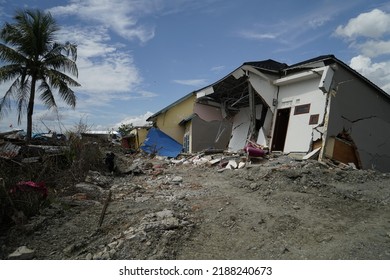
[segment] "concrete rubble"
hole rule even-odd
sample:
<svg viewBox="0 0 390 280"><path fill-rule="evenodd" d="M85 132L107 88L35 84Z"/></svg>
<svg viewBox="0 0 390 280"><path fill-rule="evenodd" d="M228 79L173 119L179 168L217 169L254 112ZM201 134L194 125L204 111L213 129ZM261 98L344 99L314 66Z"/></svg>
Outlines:
<svg viewBox="0 0 390 280"><path fill-rule="evenodd" d="M13 260L28 260L33 259L35 254L35 250L30 249L26 246L23 246L19 247L12 253L8 256L8 259Z"/></svg>
<svg viewBox="0 0 390 280"><path fill-rule="evenodd" d="M358 170L351 165L342 165L332 162L319 162L315 160L296 160L284 155L249 161L241 154L183 155L175 159L168 158L119 155L116 174L90 171L83 182L75 184L73 192L60 198L22 227L10 229L0 258L71 259L103 260L112 259L260 259L300 259L311 258L318 259L339 258L343 259L366 258L390 259L390 218L389 214L390 191L382 186L390 181L390 176L373 171ZM113 192L100 228L98 222L108 191ZM354 236L359 232L366 232L362 237ZM375 215L376 225L370 224ZM369 243L375 236L377 243ZM371 227L374 236L368 232ZM19 246L27 243L25 249Z"/></svg>

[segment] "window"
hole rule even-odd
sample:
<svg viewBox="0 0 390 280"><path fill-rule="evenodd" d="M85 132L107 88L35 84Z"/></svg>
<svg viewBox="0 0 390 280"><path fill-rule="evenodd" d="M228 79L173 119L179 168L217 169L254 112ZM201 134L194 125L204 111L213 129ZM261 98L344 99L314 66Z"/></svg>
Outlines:
<svg viewBox="0 0 390 280"><path fill-rule="evenodd" d="M184 135L183 144L183 148L184 152L190 152L190 137L189 133L187 133Z"/></svg>
<svg viewBox="0 0 390 280"><path fill-rule="evenodd" d="M310 109L310 104L306 104L304 105L300 105L295 107L294 114L294 115L303 114L309 113Z"/></svg>
<svg viewBox="0 0 390 280"><path fill-rule="evenodd" d="M319 118L319 114L314 114L316 115L311 115L309 121L309 125L311 125L318 124Z"/></svg>

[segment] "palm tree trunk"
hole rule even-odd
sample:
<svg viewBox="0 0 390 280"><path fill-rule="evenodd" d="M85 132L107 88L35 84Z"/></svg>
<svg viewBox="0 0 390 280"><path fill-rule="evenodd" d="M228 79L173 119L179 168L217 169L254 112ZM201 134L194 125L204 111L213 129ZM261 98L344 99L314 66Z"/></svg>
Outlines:
<svg viewBox="0 0 390 280"><path fill-rule="evenodd" d="M36 80L33 76L31 83L30 95L29 100L27 111L27 132L26 139L27 143L30 142L30 141L32 137L32 119L34 107L35 94L35 90Z"/></svg>

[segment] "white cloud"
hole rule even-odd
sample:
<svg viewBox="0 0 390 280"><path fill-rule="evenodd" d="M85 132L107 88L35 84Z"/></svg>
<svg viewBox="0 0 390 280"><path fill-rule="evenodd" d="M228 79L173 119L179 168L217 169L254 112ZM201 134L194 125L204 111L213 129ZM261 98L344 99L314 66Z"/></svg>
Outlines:
<svg viewBox="0 0 390 280"><path fill-rule="evenodd" d="M311 18L308 22L309 26L314 29L315 29L322 26L327 23L327 22L331 20L331 17L327 16L324 16L323 15L313 18Z"/></svg>
<svg viewBox="0 0 390 280"><path fill-rule="evenodd" d="M128 53L118 52L113 54L109 54L105 56L104 60L95 61L87 59L80 59L79 68L79 80L82 86L81 91L96 95L100 93L112 92L116 93L121 92L126 92L128 93L134 90L142 80L138 70L134 64L131 56Z"/></svg>
<svg viewBox="0 0 390 280"><path fill-rule="evenodd" d="M116 124L113 126L116 128L123 124L131 124L134 126L143 126L148 124L149 123L145 120L148 118L153 115L153 113L148 111L145 114L137 116L131 116L127 117Z"/></svg>
<svg viewBox="0 0 390 280"><path fill-rule="evenodd" d="M276 18L278 21L258 22L251 27L247 27L243 30L238 31L238 35L243 38L253 40L272 40L273 41L289 47L283 49L284 52L301 46L317 39L318 35L313 37L313 30L317 30L316 34L322 34L318 29L333 19L331 18L348 6L344 3L338 5L326 5L324 6L318 5L317 8L305 14L299 14L299 16L291 17Z"/></svg>
<svg viewBox="0 0 390 280"><path fill-rule="evenodd" d="M350 19L345 26L339 25L333 34L349 39L351 43L350 43L349 47L357 50L358 54L350 60L350 67L357 71L390 94L390 61L388 56L390 53L390 39L388 35L390 34L390 15L378 9L375 9L366 13L362 13L356 17Z"/></svg>
<svg viewBox="0 0 390 280"><path fill-rule="evenodd" d="M77 44L78 50L78 58L77 62L79 73L78 81L82 86L73 90L80 92L89 97L88 103L91 105L103 105L111 99L124 99L133 94L138 88L143 79L140 74L138 69L134 63L131 52L125 50L121 44L111 42L107 29L103 26L86 27L74 26L68 26L63 28L59 34L60 41L64 41L68 40Z"/></svg>
<svg viewBox="0 0 390 280"><path fill-rule="evenodd" d="M390 54L390 41L376 40L370 40L360 44L356 44L356 46L365 56L372 57L377 57L377 56Z"/></svg>
<svg viewBox="0 0 390 280"><path fill-rule="evenodd" d="M187 80L173 80L173 82L178 84L190 86L197 86L195 87L204 86L207 82L207 80L205 79L189 79Z"/></svg>
<svg viewBox="0 0 390 280"><path fill-rule="evenodd" d="M223 69L224 71L226 67L224 66L215 66L210 69L212 72L219 73L223 71Z"/></svg>
<svg viewBox="0 0 390 280"><path fill-rule="evenodd" d="M241 33L240 31L240 36L244 37L243 38L256 40L271 39L275 39L280 35L277 33L260 33L256 31L242 31Z"/></svg>
<svg viewBox="0 0 390 280"><path fill-rule="evenodd" d="M363 55L359 55L352 58L350 63L350 67L354 69L370 80L377 85L390 94L390 61L377 62L377 63L373 62L370 58Z"/></svg>
<svg viewBox="0 0 390 280"><path fill-rule="evenodd" d="M105 26L109 28L124 38L130 40L137 39L144 43L153 38L154 36L154 27L137 23L141 17L145 15L159 10L159 1L140 1L134 0L130 1L114 0L72 0L70 5L63 6L59 6L49 9L52 14L57 16L64 15L73 15L88 22L92 21Z"/></svg>
<svg viewBox="0 0 390 280"><path fill-rule="evenodd" d="M379 38L384 35L390 33L390 15L378 9L375 9L367 13L363 13L354 18L350 19L345 26L339 25L334 34L344 37L351 38L355 38L361 36L371 38Z"/></svg>

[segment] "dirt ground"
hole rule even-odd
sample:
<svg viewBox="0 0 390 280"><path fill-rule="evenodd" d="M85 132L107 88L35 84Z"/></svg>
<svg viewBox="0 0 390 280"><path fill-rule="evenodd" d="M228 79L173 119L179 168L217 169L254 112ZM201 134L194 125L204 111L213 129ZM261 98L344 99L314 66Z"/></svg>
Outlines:
<svg viewBox="0 0 390 280"><path fill-rule="evenodd" d="M50 259L258 259L278 260L283 259L390 259L390 175L368 170L357 170L324 164L313 160L297 161L285 156L250 164L241 169L228 169L199 160L170 161L166 159L120 155L117 162L121 174L114 175L90 172L85 181L77 184L63 196L57 198L37 216L30 219L28 223L14 226L0 236L0 259L14 258L11 254L19 247L26 246L32 254L19 256L19 258ZM106 202L110 192L112 198ZM102 214L106 204L106 211Z"/></svg>

